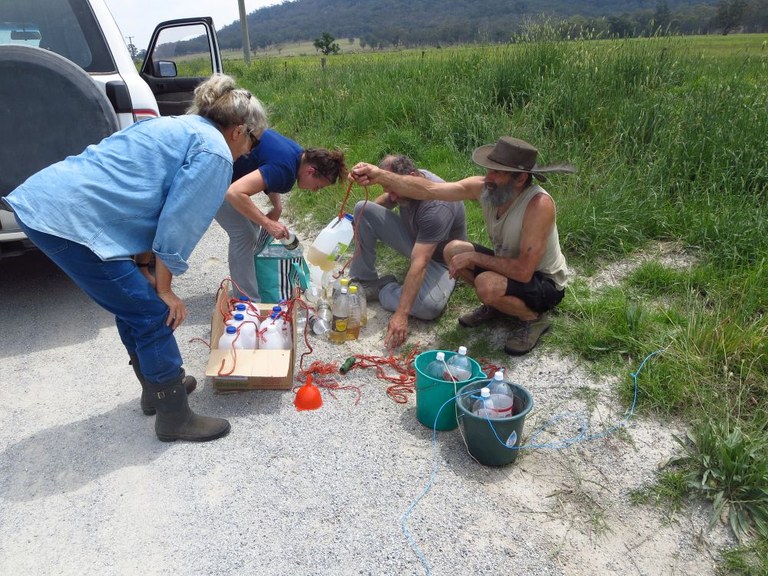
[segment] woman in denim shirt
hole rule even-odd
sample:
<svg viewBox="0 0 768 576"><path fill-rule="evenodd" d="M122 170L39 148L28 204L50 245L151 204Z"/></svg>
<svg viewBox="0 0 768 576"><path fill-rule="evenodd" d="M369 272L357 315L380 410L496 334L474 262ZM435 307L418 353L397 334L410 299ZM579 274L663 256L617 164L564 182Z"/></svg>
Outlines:
<svg viewBox="0 0 768 576"><path fill-rule="evenodd" d="M28 237L97 303L115 315L118 330L143 389L141 407L146 414L156 414L155 431L161 441L187 440L206 441L226 435L231 427L227 420L194 414L188 406L187 393L196 386L193 378L185 378L180 352L172 332L186 319L186 306L171 290L172 277L186 271L191 252L209 226L223 200L232 176L233 160L249 152L268 124L263 106L249 91L237 88L233 78L216 74L196 88L193 105L185 116L158 118L139 122L30 177L5 199ZM155 258L155 273L152 277L147 267L152 253Z"/></svg>

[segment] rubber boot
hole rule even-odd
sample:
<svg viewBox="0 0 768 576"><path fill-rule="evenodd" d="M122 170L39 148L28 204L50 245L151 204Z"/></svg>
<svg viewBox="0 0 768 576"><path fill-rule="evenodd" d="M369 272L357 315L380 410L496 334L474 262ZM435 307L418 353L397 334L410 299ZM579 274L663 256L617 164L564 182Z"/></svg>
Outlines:
<svg viewBox="0 0 768 576"><path fill-rule="evenodd" d="M190 441L203 442L213 440L224 436L230 432L230 423L224 419L195 414L189 407L188 398L180 377L177 384L162 389L152 395L154 405L157 411L155 426L156 435L161 441L170 442L180 439Z"/></svg>
<svg viewBox="0 0 768 576"><path fill-rule="evenodd" d="M141 371L137 354L129 354L130 359L129 364L132 365L134 372L142 387L142 391L140 403L142 411L145 415L151 416L156 414L156 410L154 406L152 396L148 388L147 383ZM197 383L196 379L192 376L186 375L182 367L182 375L183 381L187 394L191 394L196 389Z"/></svg>

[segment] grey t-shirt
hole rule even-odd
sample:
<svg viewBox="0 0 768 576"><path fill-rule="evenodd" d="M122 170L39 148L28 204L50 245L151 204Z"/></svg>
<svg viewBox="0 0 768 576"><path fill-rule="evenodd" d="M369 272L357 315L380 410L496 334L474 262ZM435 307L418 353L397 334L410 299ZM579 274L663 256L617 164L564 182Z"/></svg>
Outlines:
<svg viewBox="0 0 768 576"><path fill-rule="evenodd" d="M425 200L411 200L399 204L400 217L412 240L417 243L432 244L438 244L432 257L434 261L444 264L443 251L446 244L452 240L467 240L465 210L463 202L457 201ZM440 182L444 181L427 170L419 170L429 180Z"/></svg>

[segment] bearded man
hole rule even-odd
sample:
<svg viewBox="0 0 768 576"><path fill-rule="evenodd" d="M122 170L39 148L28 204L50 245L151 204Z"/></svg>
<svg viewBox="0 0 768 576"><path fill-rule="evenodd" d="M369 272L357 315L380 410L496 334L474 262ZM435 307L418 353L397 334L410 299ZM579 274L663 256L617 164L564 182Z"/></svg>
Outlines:
<svg viewBox="0 0 768 576"><path fill-rule="evenodd" d="M548 312L563 299L568 279L567 265L559 244L554 200L546 191L532 180L546 181L546 172L575 172L570 165L537 166L537 149L525 141L510 137L502 137L493 145L481 146L474 151L472 160L487 170L485 177L476 176L453 182L433 182L422 178L393 174L370 164L360 163L353 168L348 177L364 186L379 184L400 196L424 200L476 200L480 202L492 249L469 241L455 240L444 247L444 255L451 277L460 278L473 286L482 306L458 319L462 326L471 328L496 319L503 319L509 330L504 349L510 355L520 355L530 352L549 328Z"/></svg>

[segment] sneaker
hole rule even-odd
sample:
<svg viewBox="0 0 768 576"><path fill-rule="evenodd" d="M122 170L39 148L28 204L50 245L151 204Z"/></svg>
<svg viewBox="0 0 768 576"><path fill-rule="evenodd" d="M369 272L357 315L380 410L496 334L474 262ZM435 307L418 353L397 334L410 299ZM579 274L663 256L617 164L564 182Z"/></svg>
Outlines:
<svg viewBox="0 0 768 576"><path fill-rule="evenodd" d="M512 331L507 340L504 349L507 354L514 355L524 355L531 351L538 343L541 336L548 330L550 326L547 313L543 312L538 318L530 321L522 322L520 327Z"/></svg>
<svg viewBox="0 0 768 576"><path fill-rule="evenodd" d="M461 326L469 328L473 328L491 320L505 316L503 313L490 306L483 304L471 312L470 312L459 317L458 321Z"/></svg>
<svg viewBox="0 0 768 576"><path fill-rule="evenodd" d="M350 282L361 286L365 292L366 300L369 302L378 300L380 289L390 283L397 282L395 275L387 275L378 279L368 280L363 280L352 278Z"/></svg>

